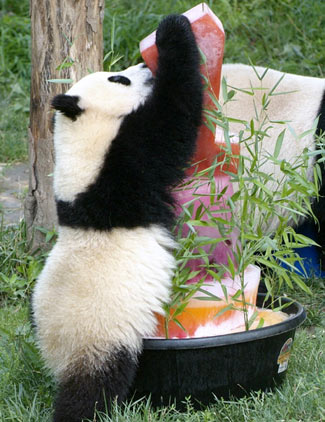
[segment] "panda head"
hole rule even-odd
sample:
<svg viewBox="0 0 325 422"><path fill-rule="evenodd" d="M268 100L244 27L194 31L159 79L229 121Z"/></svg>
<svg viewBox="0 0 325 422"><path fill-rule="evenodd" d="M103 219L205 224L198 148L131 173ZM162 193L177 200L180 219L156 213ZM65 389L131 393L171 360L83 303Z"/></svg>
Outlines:
<svg viewBox="0 0 325 422"><path fill-rule="evenodd" d="M60 119L63 116L64 121L71 124L84 115L95 119L106 118L119 119L137 109L146 99L152 90L153 78L151 73L145 64L140 64L129 68L120 72L98 72L87 75L69 89L66 94L57 95L52 101L52 107L61 113L57 113L56 119Z"/></svg>
<svg viewBox="0 0 325 422"><path fill-rule="evenodd" d="M85 190L96 178L103 164L107 152L112 142L117 135L122 122L126 116L139 108L151 94L153 87L153 78L149 69L144 64L139 64L123 71L114 73L108 72L99 72L87 75L78 82L65 94L56 96L52 101L52 106L56 111L54 127L55 166L54 171L54 189L57 198L67 201L73 201L77 194Z"/></svg>

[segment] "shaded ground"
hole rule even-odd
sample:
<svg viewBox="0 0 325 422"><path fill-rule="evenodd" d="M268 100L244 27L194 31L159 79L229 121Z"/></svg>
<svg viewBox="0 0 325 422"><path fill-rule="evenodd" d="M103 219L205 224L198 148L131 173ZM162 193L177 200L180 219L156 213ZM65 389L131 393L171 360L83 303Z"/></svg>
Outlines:
<svg viewBox="0 0 325 422"><path fill-rule="evenodd" d="M28 186L28 163L17 163L9 165L0 163L0 218L2 218L5 225L17 224L22 217L23 219L23 200L27 192Z"/></svg>

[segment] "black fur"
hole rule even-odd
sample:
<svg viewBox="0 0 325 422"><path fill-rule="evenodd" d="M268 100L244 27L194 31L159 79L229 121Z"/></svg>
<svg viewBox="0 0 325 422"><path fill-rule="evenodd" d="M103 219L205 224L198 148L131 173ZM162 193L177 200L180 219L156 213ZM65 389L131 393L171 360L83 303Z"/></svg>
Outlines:
<svg viewBox="0 0 325 422"><path fill-rule="evenodd" d="M127 397L129 388L135 375L137 364L133 354L124 348L117 351L113 354L109 355L106 363L101 365L101 368L94 373L89 373L88 368L81 367L79 371L74 369L72 374L65 380L60 383L58 394L55 401L55 410L53 422L79 422L84 418L91 421L99 420L94 417L95 410L110 413L112 404L115 399L120 405Z"/></svg>
<svg viewBox="0 0 325 422"><path fill-rule="evenodd" d="M325 270L325 164L321 162L322 184L319 193L319 199L313 203L313 211L318 220L319 224L315 228L317 233L316 238L316 242L320 245L321 251L321 266L322 270ZM325 90L323 96L318 115L319 115L319 119L316 134L320 135L325 132Z"/></svg>
<svg viewBox="0 0 325 422"><path fill-rule="evenodd" d="M184 169L189 163L194 152L198 128L201 122L203 87L199 67L200 60L199 53L189 22L184 16L173 15L164 19L157 30L156 41L159 53L158 68L152 94L144 105L124 118L118 134L112 143L96 181L84 192L79 194L73 203L57 200L57 208L60 225L107 230L117 227L131 228L156 224L170 227L173 221L171 188L180 182L184 176Z"/></svg>
<svg viewBox="0 0 325 422"><path fill-rule="evenodd" d="M51 104L53 108L61 112L67 117L75 121L77 118L83 111L78 105L78 103L80 99L78 96L73 96L61 94L59 94L53 98Z"/></svg>
<svg viewBox="0 0 325 422"><path fill-rule="evenodd" d="M319 118L317 130L317 134L320 135L321 133L325 133L325 91L324 91L318 115L319 115Z"/></svg>

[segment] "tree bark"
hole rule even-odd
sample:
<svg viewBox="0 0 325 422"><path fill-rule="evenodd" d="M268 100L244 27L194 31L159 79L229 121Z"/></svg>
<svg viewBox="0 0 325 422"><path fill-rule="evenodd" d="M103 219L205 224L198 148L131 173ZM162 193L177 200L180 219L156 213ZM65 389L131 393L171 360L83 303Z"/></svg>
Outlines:
<svg viewBox="0 0 325 422"><path fill-rule="evenodd" d="M75 82L90 72L102 70L103 40L103 33L102 28L104 13L104 0L31 0L30 5L31 20L32 66L30 108L29 149L29 190L25 203L25 215L28 237L32 242L33 249L44 246L44 233L37 228L51 230L56 227L57 221L53 191L52 178L54 163L54 157L52 127L52 113L50 109L50 102L54 95L65 92L72 85L51 83L48 79L71 79Z"/></svg>

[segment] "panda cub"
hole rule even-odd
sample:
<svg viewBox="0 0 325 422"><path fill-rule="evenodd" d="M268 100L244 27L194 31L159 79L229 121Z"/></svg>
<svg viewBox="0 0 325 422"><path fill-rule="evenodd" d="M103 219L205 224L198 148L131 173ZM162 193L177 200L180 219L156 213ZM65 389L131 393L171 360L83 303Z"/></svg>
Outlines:
<svg viewBox="0 0 325 422"><path fill-rule="evenodd" d="M56 161L54 175L54 185L59 223L58 239L37 282L32 299L33 312L40 349L46 363L58 380L58 392L55 404L54 422L78 422L85 418L94 419L94 409L105 411L116 397L119 404L126 398L137 368L137 359L142 347L142 337L154 335L156 324L155 313L163 313L162 302L167 302L175 263L172 253L175 244L170 232L174 219L171 188L180 182L195 150L196 137L201 120L203 91L198 48L188 20L184 16L171 15L161 22L157 31L156 40L159 56L156 78L143 63L117 73L99 72L84 77L65 94L56 96L51 103L56 111L54 137Z"/></svg>

